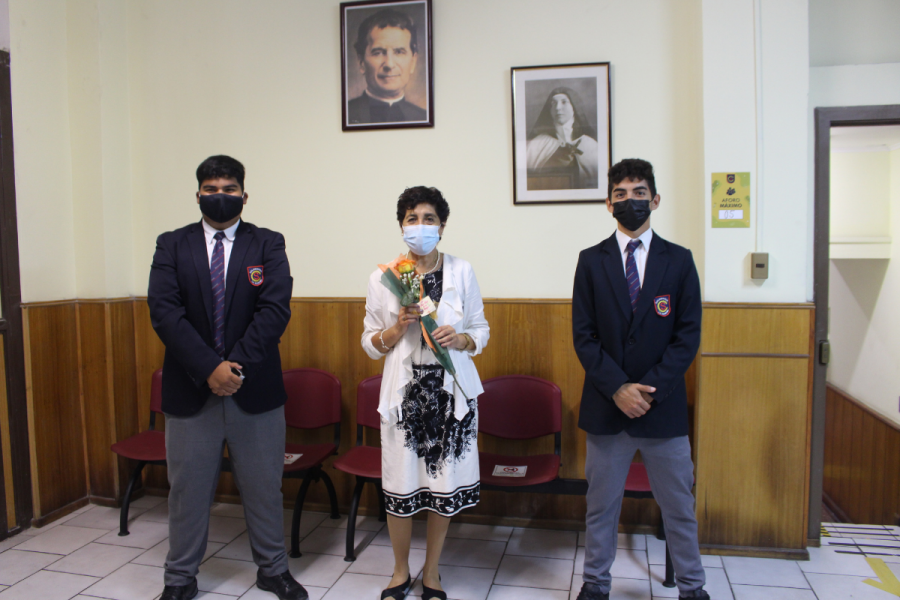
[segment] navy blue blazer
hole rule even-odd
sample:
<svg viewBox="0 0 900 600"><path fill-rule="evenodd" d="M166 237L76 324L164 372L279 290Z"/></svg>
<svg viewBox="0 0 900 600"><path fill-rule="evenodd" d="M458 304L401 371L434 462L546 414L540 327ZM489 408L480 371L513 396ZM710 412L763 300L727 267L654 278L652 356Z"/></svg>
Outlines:
<svg viewBox="0 0 900 600"><path fill-rule="evenodd" d="M662 438L688 435L687 397L684 376L699 349L702 306L698 274L690 251L663 239L654 232L647 259L643 283L636 310L633 314L627 287L622 257L615 234L599 244L580 253L574 281L572 313L574 347L586 374L580 408L579 427L592 434L614 435L624 431L634 437ZM631 420L618 408L611 398L624 383L639 383L656 388L650 410L643 416Z"/></svg>
<svg viewBox="0 0 900 600"><path fill-rule="evenodd" d="M235 235L226 275L225 308L225 357L243 366L244 382L233 398L243 410L252 414L262 413L283 405L286 399L278 344L289 321L292 279L282 234L241 221ZM211 392L206 380L221 362L213 343L213 300L206 241L202 224L198 222L159 236L149 278L148 301L152 325L166 348L163 368L162 399L163 412L177 416L191 416L201 409Z"/></svg>

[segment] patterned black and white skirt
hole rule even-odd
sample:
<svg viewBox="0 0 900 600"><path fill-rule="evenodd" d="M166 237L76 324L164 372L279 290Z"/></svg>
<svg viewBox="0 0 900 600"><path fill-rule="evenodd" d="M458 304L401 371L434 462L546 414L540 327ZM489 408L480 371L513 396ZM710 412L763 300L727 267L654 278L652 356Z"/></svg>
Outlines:
<svg viewBox="0 0 900 600"><path fill-rule="evenodd" d="M412 379L404 391L401 420L391 424L382 419L381 432L383 476L386 509L389 514L400 517L408 517L422 510L428 510L449 517L479 502L480 481L477 439L477 404L475 399L468 400L469 410L461 421L454 418L454 397L443 389L444 369L438 364L414 364Z"/></svg>

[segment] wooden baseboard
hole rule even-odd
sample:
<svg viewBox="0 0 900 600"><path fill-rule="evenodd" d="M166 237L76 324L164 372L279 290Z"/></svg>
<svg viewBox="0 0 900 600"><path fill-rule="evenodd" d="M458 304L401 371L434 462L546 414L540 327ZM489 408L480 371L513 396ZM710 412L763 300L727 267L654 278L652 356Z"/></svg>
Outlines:
<svg viewBox="0 0 900 600"><path fill-rule="evenodd" d="M831 497L827 492L823 492L823 502L829 511L842 523L853 523L853 521L847 514Z"/></svg>
<svg viewBox="0 0 900 600"><path fill-rule="evenodd" d="M75 511L89 504L91 500L87 497L83 497L45 515L32 520L32 527L39 528L70 514Z"/></svg>
<svg viewBox="0 0 900 600"><path fill-rule="evenodd" d="M813 547L817 548L821 547L821 540L818 538L808 538L807 542L807 546L809 547Z"/></svg>
<svg viewBox="0 0 900 600"><path fill-rule="evenodd" d="M700 544L701 554L740 557L769 558L809 561L809 553L807 549L769 548L762 548L726 545L722 545Z"/></svg>

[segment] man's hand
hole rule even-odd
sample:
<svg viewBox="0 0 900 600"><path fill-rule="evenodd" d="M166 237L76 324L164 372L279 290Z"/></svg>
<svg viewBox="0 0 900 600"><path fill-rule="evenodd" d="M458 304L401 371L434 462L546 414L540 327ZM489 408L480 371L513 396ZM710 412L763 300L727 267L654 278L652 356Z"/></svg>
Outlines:
<svg viewBox="0 0 900 600"><path fill-rule="evenodd" d="M650 403L653 399L648 395L655 392L657 388L635 383L627 383L620 387L613 397L618 408L630 418L636 418L644 415L651 408Z"/></svg>
<svg viewBox="0 0 900 600"><path fill-rule="evenodd" d="M210 388L213 393L219 396L227 396L232 395L238 391L242 384L241 378L233 373L231 369L234 368L240 370L244 369L237 363L227 361L223 361L206 380Z"/></svg>

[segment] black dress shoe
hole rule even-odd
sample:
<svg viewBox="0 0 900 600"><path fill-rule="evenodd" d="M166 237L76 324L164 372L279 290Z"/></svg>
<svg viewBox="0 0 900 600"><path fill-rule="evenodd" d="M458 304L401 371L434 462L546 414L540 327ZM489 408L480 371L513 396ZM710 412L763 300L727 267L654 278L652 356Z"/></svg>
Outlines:
<svg viewBox="0 0 900 600"><path fill-rule="evenodd" d="M407 581L400 585L383 590L381 594L381 600L404 600L410 591L412 581L411 580L411 576L408 576Z"/></svg>
<svg viewBox="0 0 900 600"><path fill-rule="evenodd" d="M701 588L687 593L690 595L684 595L680 594L678 599L704 600L710 600L709 594Z"/></svg>
<svg viewBox="0 0 900 600"><path fill-rule="evenodd" d="M270 577L264 576L259 570L257 576L257 587L262 590L272 592L281 600L308 600L309 597L307 592L292 576L288 570L278 575Z"/></svg>
<svg viewBox="0 0 900 600"><path fill-rule="evenodd" d="M159 600L190 600L197 596L198 592L197 582L195 578L191 583L183 586L172 586L166 585L162 594Z"/></svg>
<svg viewBox="0 0 900 600"><path fill-rule="evenodd" d="M575 600L609 600L609 594L601 592L598 586L588 583L584 583L581 590Z"/></svg>

